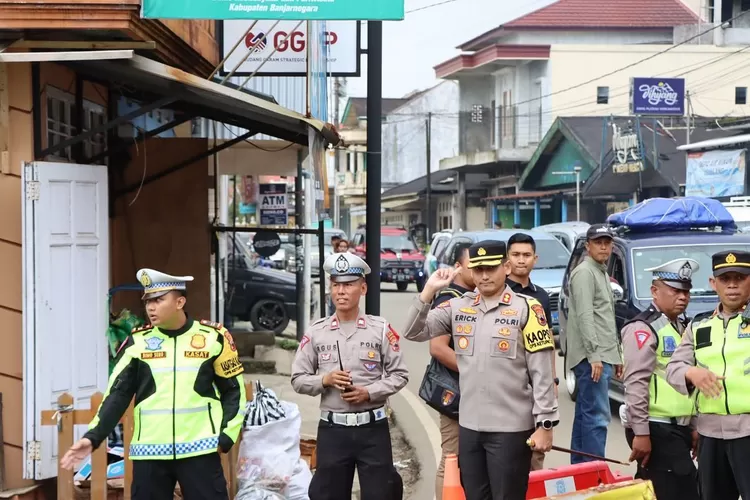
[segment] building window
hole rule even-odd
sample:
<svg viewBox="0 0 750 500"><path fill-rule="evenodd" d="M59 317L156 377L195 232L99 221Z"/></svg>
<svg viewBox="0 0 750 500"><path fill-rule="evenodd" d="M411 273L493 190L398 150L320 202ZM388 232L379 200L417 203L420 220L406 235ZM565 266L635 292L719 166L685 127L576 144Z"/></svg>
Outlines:
<svg viewBox="0 0 750 500"><path fill-rule="evenodd" d="M51 147L75 136L77 132L73 124L75 111L75 100L74 96L51 87L47 87L47 147ZM102 126L106 121L106 116L104 107L84 99L83 132ZM98 133L84 141L83 153L88 159L104 151L106 147L106 133ZM50 159L56 159L66 161L73 161L72 152L73 147L68 147L49 156ZM99 163L104 164L105 160L101 159Z"/></svg>
<svg viewBox="0 0 750 500"><path fill-rule="evenodd" d="M738 104L743 105L747 103L747 87L736 87L735 90L735 104Z"/></svg>
<svg viewBox="0 0 750 500"><path fill-rule="evenodd" d="M600 86L598 87L597 88L597 104L608 104L609 98L609 87L605 86Z"/></svg>

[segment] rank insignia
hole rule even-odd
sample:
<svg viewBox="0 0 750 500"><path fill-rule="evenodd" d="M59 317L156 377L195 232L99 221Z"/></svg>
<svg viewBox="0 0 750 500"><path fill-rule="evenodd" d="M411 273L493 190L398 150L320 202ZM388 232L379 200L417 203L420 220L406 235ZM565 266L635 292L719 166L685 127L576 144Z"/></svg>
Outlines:
<svg viewBox="0 0 750 500"><path fill-rule="evenodd" d="M512 316L517 315L518 311L513 309L504 309L501 313L502 315L507 316Z"/></svg>
<svg viewBox="0 0 750 500"><path fill-rule="evenodd" d="M367 371L372 371L376 369L378 365L374 362L365 362L363 364Z"/></svg>
<svg viewBox="0 0 750 500"><path fill-rule="evenodd" d="M357 327L361 329L364 328L366 328L366 323L365 319L360 317L357 321Z"/></svg>
<svg viewBox="0 0 750 500"><path fill-rule="evenodd" d="M466 314L473 315L477 314L477 312L475 309L469 308L461 308L460 311Z"/></svg>
<svg viewBox="0 0 750 500"><path fill-rule="evenodd" d="M506 292L502 297L501 300L502 303L507 305L511 303L511 294Z"/></svg>

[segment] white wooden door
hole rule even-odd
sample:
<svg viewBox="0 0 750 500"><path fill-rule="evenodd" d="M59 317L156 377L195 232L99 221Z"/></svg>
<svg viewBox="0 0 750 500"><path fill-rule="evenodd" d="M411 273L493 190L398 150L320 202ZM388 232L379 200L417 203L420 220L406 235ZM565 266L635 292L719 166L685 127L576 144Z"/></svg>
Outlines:
<svg viewBox="0 0 750 500"><path fill-rule="evenodd" d="M23 181L24 197L23 223L24 339L24 440L26 461L23 478L37 480L57 476L57 432L54 426L40 427L41 410L56 409L57 398L66 391L73 396L77 408L89 408L91 394L105 390L108 372L108 348L105 334L108 324L107 297L109 285L108 204L107 166L41 162L25 164ZM85 426L75 430L77 439L85 430Z"/></svg>

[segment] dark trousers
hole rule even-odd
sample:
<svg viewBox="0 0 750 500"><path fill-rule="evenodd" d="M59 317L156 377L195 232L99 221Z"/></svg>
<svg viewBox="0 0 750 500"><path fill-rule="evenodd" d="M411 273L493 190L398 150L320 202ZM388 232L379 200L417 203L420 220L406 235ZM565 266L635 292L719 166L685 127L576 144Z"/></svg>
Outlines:
<svg viewBox="0 0 750 500"><path fill-rule="evenodd" d="M652 450L650 458L645 469L638 462L636 479L651 480L656 496L659 500L700 500L697 472L691 454L692 442L691 429L687 427L653 422L649 422L651 446ZM626 439L631 449L635 435L629 427L626 431Z"/></svg>
<svg viewBox="0 0 750 500"><path fill-rule="evenodd" d="M736 500L740 495L743 499L750 499L750 437L728 440L721 440L700 435L698 453L698 471L703 500Z"/></svg>
<svg viewBox="0 0 750 500"><path fill-rule="evenodd" d="M358 473L362 500L401 500L403 496L403 481L393 465L393 461L390 434L387 419L365 425L354 427L342 426L327 422L321 422L318 429L317 444L317 467L309 488L309 500L351 500L355 466Z"/></svg>
<svg viewBox="0 0 750 500"><path fill-rule="evenodd" d="M519 432L479 432L459 427L459 465L462 484L465 492L466 500L525 500L528 487L532 451L526 442L534 430Z"/></svg>
<svg viewBox="0 0 750 500"><path fill-rule="evenodd" d="M176 483L179 483L184 500L228 500L228 492L219 454L212 453L200 456L173 460L133 460L133 477L131 487L132 491L131 496L132 500L173 500Z"/></svg>

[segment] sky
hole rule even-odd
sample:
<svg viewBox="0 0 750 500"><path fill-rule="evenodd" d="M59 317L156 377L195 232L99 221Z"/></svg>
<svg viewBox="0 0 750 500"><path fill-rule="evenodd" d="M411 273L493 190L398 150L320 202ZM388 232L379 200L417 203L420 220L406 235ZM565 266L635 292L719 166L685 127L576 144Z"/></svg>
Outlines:
<svg viewBox="0 0 750 500"><path fill-rule="evenodd" d="M383 97L398 98L414 91L428 88L437 83L433 67L459 54L456 46L521 15L548 5L555 0L405 0L405 20L383 22ZM348 97L366 97L367 55L362 55L362 77L347 79L345 91ZM367 33L365 24L362 33L362 47L367 48Z"/></svg>

